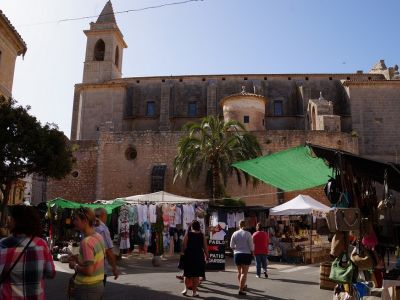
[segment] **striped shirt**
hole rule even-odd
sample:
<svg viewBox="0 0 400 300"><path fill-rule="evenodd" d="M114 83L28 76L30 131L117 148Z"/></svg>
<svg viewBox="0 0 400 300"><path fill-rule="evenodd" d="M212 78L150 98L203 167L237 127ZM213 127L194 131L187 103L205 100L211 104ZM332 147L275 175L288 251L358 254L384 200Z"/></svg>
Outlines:
<svg viewBox="0 0 400 300"><path fill-rule="evenodd" d="M39 300L45 299L45 294L44 277L53 278L55 275L55 266L47 244L42 238L35 237L11 272L9 277L1 284L0 293L0 299L11 299L20 300L24 299ZM22 252L25 246L29 242L30 238L24 235L12 236L0 240L0 272L9 270Z"/></svg>
<svg viewBox="0 0 400 300"><path fill-rule="evenodd" d="M86 237L82 240L80 244L79 255L79 261L80 265L87 266L93 265L94 269L92 275L88 276L79 272L75 278L75 284L84 284L86 285L97 284L103 281L104 277L104 267L105 251L105 247L104 242L102 236L97 233L91 235Z"/></svg>

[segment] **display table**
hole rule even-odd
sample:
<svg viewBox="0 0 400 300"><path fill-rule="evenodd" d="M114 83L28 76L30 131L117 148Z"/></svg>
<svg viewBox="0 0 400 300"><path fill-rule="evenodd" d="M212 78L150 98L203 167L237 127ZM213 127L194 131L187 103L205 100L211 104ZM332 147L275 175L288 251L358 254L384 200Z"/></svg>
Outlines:
<svg viewBox="0 0 400 300"><path fill-rule="evenodd" d="M308 245L303 247L302 254L304 263L309 264L317 263L320 262L325 261L329 259L329 252L326 248L322 246L312 245L313 246Z"/></svg>

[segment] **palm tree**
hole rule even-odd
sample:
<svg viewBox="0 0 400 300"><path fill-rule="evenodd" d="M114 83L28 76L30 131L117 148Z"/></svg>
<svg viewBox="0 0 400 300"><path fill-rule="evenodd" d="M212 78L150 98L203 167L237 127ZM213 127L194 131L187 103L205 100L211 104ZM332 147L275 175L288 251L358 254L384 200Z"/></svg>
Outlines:
<svg viewBox="0 0 400 300"><path fill-rule="evenodd" d="M178 146L178 152L174 161L174 183L177 178L186 176L186 184L196 181L206 170L208 179L206 183L211 183L210 193L213 199L224 196L224 187L226 187L228 178L235 172L237 176L238 183L241 184L241 171L232 167L233 162L251 159L261 155L261 149L256 137L246 131L244 125L237 121L232 120L225 122L217 117L211 116L203 117L201 124L195 123L187 123L183 128L185 134L179 139ZM249 178L247 174L243 173L247 184Z"/></svg>

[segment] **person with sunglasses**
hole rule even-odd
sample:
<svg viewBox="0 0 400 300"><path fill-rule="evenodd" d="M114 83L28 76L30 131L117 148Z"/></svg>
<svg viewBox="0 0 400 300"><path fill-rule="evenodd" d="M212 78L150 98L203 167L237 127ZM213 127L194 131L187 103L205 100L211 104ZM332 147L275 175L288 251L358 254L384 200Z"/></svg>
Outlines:
<svg viewBox="0 0 400 300"><path fill-rule="evenodd" d="M75 212L74 219L74 224L76 228L83 233L84 237L80 243L79 254L78 258L72 258L69 263L69 267L75 270L76 274L75 281L74 299L79 300L83 299L90 300L102 299L104 291L104 286L103 282L104 278L104 270L105 248L104 240L100 234L96 233L94 226L96 221L96 217L93 209L81 207Z"/></svg>

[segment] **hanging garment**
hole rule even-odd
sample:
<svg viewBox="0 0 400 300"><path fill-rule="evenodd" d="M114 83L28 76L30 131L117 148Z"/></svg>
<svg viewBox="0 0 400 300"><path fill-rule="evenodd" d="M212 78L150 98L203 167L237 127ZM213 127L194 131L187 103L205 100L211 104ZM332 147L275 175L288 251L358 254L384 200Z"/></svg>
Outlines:
<svg viewBox="0 0 400 300"><path fill-rule="evenodd" d="M138 223L140 227L143 223L143 211L142 206L143 205L139 204L137 206L138 219Z"/></svg>
<svg viewBox="0 0 400 300"><path fill-rule="evenodd" d="M163 232L163 245L165 252L168 252L169 248L170 239L169 232L167 231L165 232Z"/></svg>
<svg viewBox="0 0 400 300"><path fill-rule="evenodd" d="M129 224L132 225L136 224L138 222L137 207L136 205L132 205L128 207L129 209Z"/></svg>
<svg viewBox="0 0 400 300"><path fill-rule="evenodd" d="M175 211L175 224L177 225L182 224L182 207L181 205L177 205Z"/></svg>
<svg viewBox="0 0 400 300"><path fill-rule="evenodd" d="M157 218L156 210L156 206L155 204L151 204L151 206L150 204L148 208L149 218L149 222L154 224L155 222L156 224Z"/></svg>
<svg viewBox="0 0 400 300"><path fill-rule="evenodd" d="M211 216L210 217L210 226L213 226L214 227L218 225L218 213L216 212L212 212Z"/></svg>
<svg viewBox="0 0 400 300"><path fill-rule="evenodd" d="M234 213L228 213L227 216L227 224L229 228L236 228L236 214Z"/></svg>
<svg viewBox="0 0 400 300"><path fill-rule="evenodd" d="M196 219L195 214L195 209L194 204L188 204L188 215L189 223L190 223L194 220Z"/></svg>
<svg viewBox="0 0 400 300"><path fill-rule="evenodd" d="M127 206L123 206L120 211L120 213L118 225L118 229L120 240L120 250L130 249L129 230L129 210Z"/></svg>
<svg viewBox="0 0 400 300"><path fill-rule="evenodd" d="M172 227L176 227L175 219L176 209L176 205L170 205L169 212L169 226Z"/></svg>
<svg viewBox="0 0 400 300"><path fill-rule="evenodd" d="M236 226L236 227L240 227L239 226L240 221L245 219L244 212L237 212L235 216Z"/></svg>
<svg viewBox="0 0 400 300"><path fill-rule="evenodd" d="M144 222L148 222L148 208L147 204L139 204L137 205L138 213L138 222L141 227Z"/></svg>
<svg viewBox="0 0 400 300"><path fill-rule="evenodd" d="M144 234L143 235L144 243L145 247L148 247L151 243L151 224L147 222L144 222L142 227L143 229Z"/></svg>
<svg viewBox="0 0 400 300"><path fill-rule="evenodd" d="M163 216L162 219L163 217L163 222L165 226L168 226L169 224L170 219L169 214L169 205L167 204L163 204L162 207Z"/></svg>
<svg viewBox="0 0 400 300"><path fill-rule="evenodd" d="M145 222L149 222L149 215L148 206L146 203L145 206L144 204L142 208L143 210L143 223Z"/></svg>

